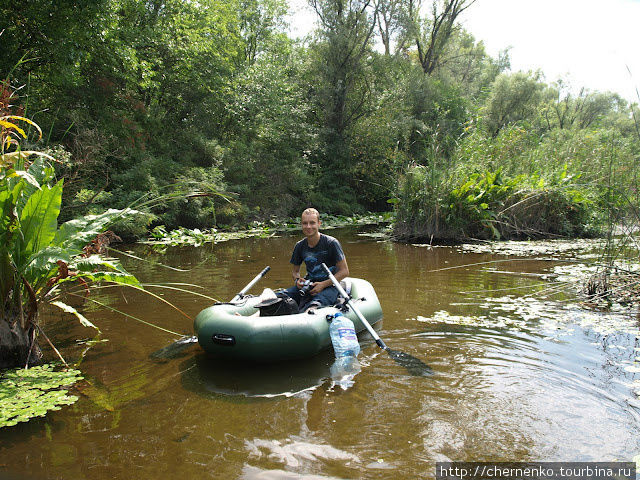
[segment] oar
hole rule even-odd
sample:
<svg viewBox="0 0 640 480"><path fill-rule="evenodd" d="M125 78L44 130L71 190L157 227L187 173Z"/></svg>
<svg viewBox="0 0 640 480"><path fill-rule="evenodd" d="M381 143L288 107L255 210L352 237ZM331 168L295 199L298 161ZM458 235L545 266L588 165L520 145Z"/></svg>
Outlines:
<svg viewBox="0 0 640 480"><path fill-rule="evenodd" d="M347 294L338 281L324 262L322 265L334 285L340 294L346 300L349 307L351 308L374 339L376 343L381 349L385 350L394 361L408 370L412 375L419 376L426 376L433 373L432 369L419 359L404 352L390 349L384 342L355 305L350 295Z"/></svg>
<svg viewBox="0 0 640 480"><path fill-rule="evenodd" d="M267 266L257 275L232 299L230 303L233 303L243 298L248 290L250 289L270 270L270 266Z"/></svg>
<svg viewBox="0 0 640 480"><path fill-rule="evenodd" d="M166 359L173 358L179 355L182 351L193 343L197 342L197 336L188 336L183 336L173 343L153 353L149 356L156 359ZM237 294L233 298L230 303L233 303L242 299L249 290L270 270L270 266L267 266L257 275Z"/></svg>

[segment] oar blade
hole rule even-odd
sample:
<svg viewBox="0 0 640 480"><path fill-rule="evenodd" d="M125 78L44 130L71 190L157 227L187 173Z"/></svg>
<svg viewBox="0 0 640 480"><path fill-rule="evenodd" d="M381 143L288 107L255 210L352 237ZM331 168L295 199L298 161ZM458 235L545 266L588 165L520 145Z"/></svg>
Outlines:
<svg viewBox="0 0 640 480"><path fill-rule="evenodd" d="M186 349L198 341L198 336L183 336L178 340L169 345L162 348L150 354L150 358L158 360L166 360L180 357Z"/></svg>
<svg viewBox="0 0 640 480"><path fill-rule="evenodd" d="M434 375L433 369L419 359L402 351L394 350L387 347L386 350L389 355L396 363L404 368L413 376L422 376L424 377Z"/></svg>

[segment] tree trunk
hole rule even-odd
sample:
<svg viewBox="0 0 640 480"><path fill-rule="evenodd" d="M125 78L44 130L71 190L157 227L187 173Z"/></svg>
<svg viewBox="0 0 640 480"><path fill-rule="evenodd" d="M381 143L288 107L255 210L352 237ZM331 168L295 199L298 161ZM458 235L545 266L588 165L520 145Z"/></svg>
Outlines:
<svg viewBox="0 0 640 480"><path fill-rule="evenodd" d="M0 319L0 370L10 368L25 367L25 365L33 366L42 363L43 354L35 338L35 327L32 323L25 329L22 328L19 321L5 320ZM27 356L29 358L27 363Z"/></svg>

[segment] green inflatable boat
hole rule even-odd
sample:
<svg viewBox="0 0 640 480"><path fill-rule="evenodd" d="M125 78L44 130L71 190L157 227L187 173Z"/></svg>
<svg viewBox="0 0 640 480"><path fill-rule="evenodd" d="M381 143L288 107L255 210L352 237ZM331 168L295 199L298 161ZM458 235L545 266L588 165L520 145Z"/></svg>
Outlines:
<svg viewBox="0 0 640 480"><path fill-rule="evenodd" d="M202 348L208 353L215 357L258 362L269 362L311 357L331 346L327 316L338 312L338 307L324 307L303 313L275 316L259 316L259 310L256 306L261 302L260 297L245 297L230 303L212 305L199 313L194 322L194 331ZM382 310L374 288L368 281L356 278L349 278L342 282L350 285L352 301L372 326L382 319ZM357 332L361 332L365 327L352 310L343 313L353 321Z"/></svg>

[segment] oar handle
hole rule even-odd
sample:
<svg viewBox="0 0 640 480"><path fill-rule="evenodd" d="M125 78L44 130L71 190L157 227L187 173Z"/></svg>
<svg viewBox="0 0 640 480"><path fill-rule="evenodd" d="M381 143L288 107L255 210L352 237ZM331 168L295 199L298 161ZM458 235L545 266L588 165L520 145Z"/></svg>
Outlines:
<svg viewBox="0 0 640 480"><path fill-rule="evenodd" d="M332 273L325 263L321 263L324 269L341 296L343 296L347 302L350 308L351 308L374 339L377 345L382 349L386 350L387 346L378 335L353 302L351 298L342 287L339 282Z"/></svg>
<svg viewBox="0 0 640 480"><path fill-rule="evenodd" d="M270 270L270 266L267 266L246 285L231 301L231 303L235 302L243 298L247 291L250 289Z"/></svg>

